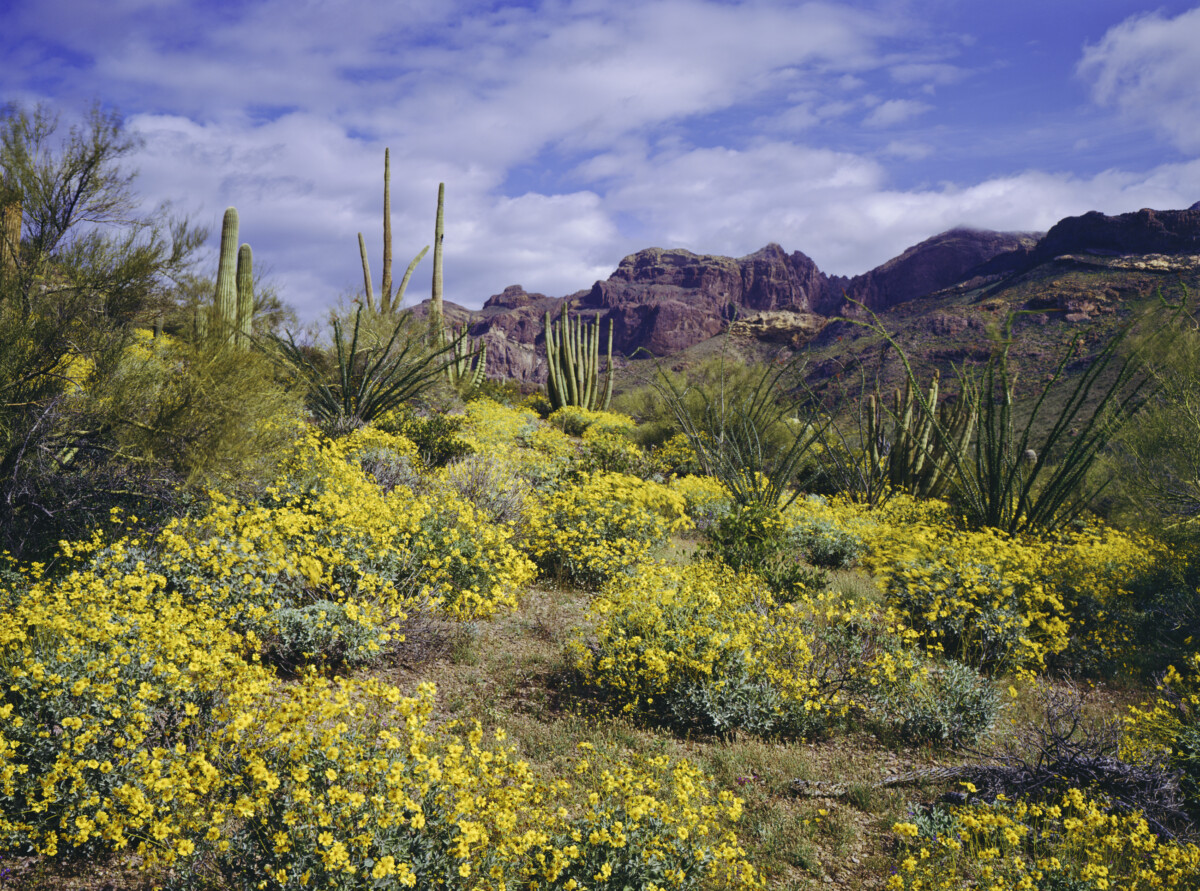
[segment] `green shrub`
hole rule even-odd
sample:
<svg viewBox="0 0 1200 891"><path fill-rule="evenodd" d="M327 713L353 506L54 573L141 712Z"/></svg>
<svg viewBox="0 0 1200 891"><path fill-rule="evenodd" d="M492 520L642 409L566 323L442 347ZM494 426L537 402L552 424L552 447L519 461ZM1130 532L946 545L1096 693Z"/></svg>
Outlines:
<svg viewBox="0 0 1200 891"><path fill-rule="evenodd" d="M783 514L777 507L759 503L751 503L733 509L707 528L707 541L701 552L707 559L718 559L736 571L754 572L765 580L780 600L787 601L795 598L799 592L823 589L828 583L828 575L805 564L801 558L803 551L799 542L794 539Z"/></svg>
<svg viewBox="0 0 1200 891"><path fill-rule="evenodd" d="M852 566L866 550L865 544L861 537L826 520L815 518L808 518L800 522L791 524L786 536L788 543L802 553L808 562L817 567L839 569Z"/></svg>
<svg viewBox="0 0 1200 891"><path fill-rule="evenodd" d="M426 468L439 468L473 453L473 447L459 436L467 420L466 415L451 415L436 413L421 417L410 410L401 410L389 413L374 423L376 427L386 432L404 436L415 445L422 462Z"/></svg>
<svg viewBox="0 0 1200 891"><path fill-rule="evenodd" d="M886 723L894 727L901 737L912 743L926 743L953 748L973 745L991 729L999 713L1001 698L995 686L973 669L958 662L947 661L929 665L900 682L884 689L875 706Z"/></svg>
<svg viewBox="0 0 1200 891"><path fill-rule="evenodd" d="M267 654L272 661L288 669L292 669L314 660L332 668L343 664L358 665L372 661L378 654L381 642L381 634L378 628L363 624L350 616L344 604L326 600L319 600L307 606L281 608L269 617L275 629L275 641L268 641Z"/></svg>

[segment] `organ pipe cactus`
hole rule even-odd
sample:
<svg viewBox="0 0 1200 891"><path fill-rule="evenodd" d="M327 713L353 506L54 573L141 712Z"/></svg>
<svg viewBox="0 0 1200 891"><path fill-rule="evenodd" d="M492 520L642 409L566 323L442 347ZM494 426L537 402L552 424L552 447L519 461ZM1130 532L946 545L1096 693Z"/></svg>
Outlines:
<svg viewBox="0 0 1200 891"><path fill-rule="evenodd" d="M486 367L487 345L481 336L477 342L468 336L465 327L452 329L451 338L443 328L440 346L449 349L448 361L446 371L449 382L460 390L469 391L478 387L482 381Z"/></svg>
<svg viewBox="0 0 1200 891"><path fill-rule="evenodd" d="M613 328L611 320L608 334L606 380L602 383L600 379L600 312L596 313L594 324L590 324L580 317L572 319L568 311L568 304L564 302L559 323L552 323L550 311L546 312L544 317L548 372L547 386L549 399L554 410L565 406L576 406L591 410L606 410L611 402L613 382L613 365L612 354Z"/></svg>
<svg viewBox="0 0 1200 891"><path fill-rule="evenodd" d="M874 395L869 396L866 415L866 445L871 466L879 469L891 486L909 491L921 497L944 497L949 492L953 455L964 453L978 418L978 403L964 394L954 402L938 406L939 374L935 371L924 401L915 399L912 387L907 384L902 395L900 390L894 391L891 412L885 410L880 399ZM941 436L935 436L935 420L929 410L937 410L937 420L943 431ZM892 435L889 439L887 417L890 413Z"/></svg>

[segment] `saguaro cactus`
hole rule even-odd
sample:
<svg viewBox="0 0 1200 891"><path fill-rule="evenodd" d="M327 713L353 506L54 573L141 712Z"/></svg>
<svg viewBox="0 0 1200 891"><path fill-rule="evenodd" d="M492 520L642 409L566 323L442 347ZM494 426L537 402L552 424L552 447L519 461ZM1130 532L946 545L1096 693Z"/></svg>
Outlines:
<svg viewBox="0 0 1200 891"><path fill-rule="evenodd" d="M216 288L213 307L213 317L210 329L215 336L226 337L234 331L237 308L237 263L239 219L237 209L231 206L226 209L223 220Z"/></svg>
<svg viewBox="0 0 1200 891"><path fill-rule="evenodd" d="M426 245L410 263L394 294L392 290L392 240L390 202L390 149L385 148L383 217L383 264L381 288L378 312L384 315L394 313L399 308L412 273L429 249ZM377 311L366 245L362 233L358 233L358 239L364 279L364 291L367 310L371 312Z"/></svg>
<svg viewBox="0 0 1200 891"><path fill-rule="evenodd" d="M253 285L251 248L248 244L238 245L239 216L235 207L226 208L223 220L216 288L211 313L207 315L202 308L197 317L198 332L202 338L211 335L223 343L233 342L239 346L248 346L253 313Z"/></svg>
<svg viewBox="0 0 1200 891"><path fill-rule="evenodd" d="M555 409L567 406L576 406L591 410L606 410L611 402L613 382L613 363L612 358L613 326L610 319L607 352L606 380L602 385L600 379L600 312L596 313L594 324L590 324L580 317L570 318L568 303L563 303L559 324L552 324L550 311L546 312L544 317L548 372L547 387L549 400Z"/></svg>
<svg viewBox="0 0 1200 891"><path fill-rule="evenodd" d="M429 318L430 344L437 344L443 337L443 264L442 245L444 233L444 198L445 186L443 182L439 184L435 229L432 288Z"/></svg>

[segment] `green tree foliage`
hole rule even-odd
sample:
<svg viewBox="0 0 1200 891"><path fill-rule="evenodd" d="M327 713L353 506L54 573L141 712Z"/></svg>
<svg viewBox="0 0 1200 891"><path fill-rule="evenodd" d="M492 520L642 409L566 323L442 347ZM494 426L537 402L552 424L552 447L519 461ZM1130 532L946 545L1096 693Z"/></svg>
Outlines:
<svg viewBox="0 0 1200 891"><path fill-rule="evenodd" d="M142 214L125 161L138 144L117 113L94 108L80 124L63 129L58 116L46 109L9 106L0 115L0 169L7 223L20 213L19 245L7 244L0 276L0 546L23 556L46 556L61 536L85 534L119 505L143 515L175 509L186 480L237 474L236 454L258 444L263 409L278 411L286 400L259 360L255 369L206 354L183 342L147 344L149 332L174 303L176 291L195 276L194 259L207 234L161 207Z"/></svg>

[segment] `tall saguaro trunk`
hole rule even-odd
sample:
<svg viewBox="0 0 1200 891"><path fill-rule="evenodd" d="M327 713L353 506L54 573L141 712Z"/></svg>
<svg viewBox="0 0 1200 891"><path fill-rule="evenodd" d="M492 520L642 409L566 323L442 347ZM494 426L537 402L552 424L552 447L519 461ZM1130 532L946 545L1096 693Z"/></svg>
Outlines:
<svg viewBox="0 0 1200 891"><path fill-rule="evenodd" d="M443 255L442 246L444 231L444 183L439 183L438 198L435 226L432 289L429 316L429 341L431 345L437 345L443 335Z"/></svg>
<svg viewBox="0 0 1200 891"><path fill-rule="evenodd" d="M392 293L392 242L390 200L390 149L385 147L384 193L383 204L383 265L380 302L382 312L387 312L391 309Z"/></svg>
<svg viewBox="0 0 1200 891"><path fill-rule="evenodd" d="M223 341L232 336L237 312L237 268L239 216L236 208L231 206L226 209L223 220L216 289L214 298L213 315L209 329L212 334Z"/></svg>

